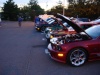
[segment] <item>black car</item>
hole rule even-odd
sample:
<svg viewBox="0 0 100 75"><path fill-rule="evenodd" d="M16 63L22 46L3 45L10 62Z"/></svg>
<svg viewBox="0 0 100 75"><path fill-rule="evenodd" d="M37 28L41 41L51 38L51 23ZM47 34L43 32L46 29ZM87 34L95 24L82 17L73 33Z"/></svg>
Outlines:
<svg viewBox="0 0 100 75"><path fill-rule="evenodd" d="M78 21L87 22L91 21L90 20L89 18L77 18Z"/></svg>
<svg viewBox="0 0 100 75"><path fill-rule="evenodd" d="M37 31L39 31L44 32L46 27L51 27L53 25L57 24L55 20L52 18L48 18L48 19L44 21L45 20L40 20L39 24L36 24L35 27Z"/></svg>

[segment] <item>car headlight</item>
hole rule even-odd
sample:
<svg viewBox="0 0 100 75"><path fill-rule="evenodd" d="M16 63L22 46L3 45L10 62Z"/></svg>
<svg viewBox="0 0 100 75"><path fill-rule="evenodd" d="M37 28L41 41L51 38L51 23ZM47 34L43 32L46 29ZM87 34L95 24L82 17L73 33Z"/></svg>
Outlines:
<svg viewBox="0 0 100 75"><path fill-rule="evenodd" d="M46 28L46 30L51 31L51 28L47 27L49 28Z"/></svg>
<svg viewBox="0 0 100 75"><path fill-rule="evenodd" d="M37 30L40 30L40 28L37 28Z"/></svg>
<svg viewBox="0 0 100 75"><path fill-rule="evenodd" d="M52 31L52 29L49 29L49 31Z"/></svg>
<svg viewBox="0 0 100 75"><path fill-rule="evenodd" d="M50 38L51 39L54 37L51 35Z"/></svg>
<svg viewBox="0 0 100 75"><path fill-rule="evenodd" d="M57 42L55 42L59 39L57 38L53 38L49 40L51 41L50 42L54 44L57 44Z"/></svg>
<svg viewBox="0 0 100 75"><path fill-rule="evenodd" d="M52 31L50 31L50 34L52 34Z"/></svg>

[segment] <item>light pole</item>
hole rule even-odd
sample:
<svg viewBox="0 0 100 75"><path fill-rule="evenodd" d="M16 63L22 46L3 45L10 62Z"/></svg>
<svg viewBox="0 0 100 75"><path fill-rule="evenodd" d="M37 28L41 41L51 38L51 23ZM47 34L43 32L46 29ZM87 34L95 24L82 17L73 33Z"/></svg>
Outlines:
<svg viewBox="0 0 100 75"><path fill-rule="evenodd" d="M0 19L1 17L2 7L0 5Z"/></svg>
<svg viewBox="0 0 100 75"><path fill-rule="evenodd" d="M63 15L65 15L65 7L64 9L65 5L65 0L63 0Z"/></svg>
<svg viewBox="0 0 100 75"><path fill-rule="evenodd" d="M48 1L47 0L46 5L45 14L48 14L46 13L48 5Z"/></svg>

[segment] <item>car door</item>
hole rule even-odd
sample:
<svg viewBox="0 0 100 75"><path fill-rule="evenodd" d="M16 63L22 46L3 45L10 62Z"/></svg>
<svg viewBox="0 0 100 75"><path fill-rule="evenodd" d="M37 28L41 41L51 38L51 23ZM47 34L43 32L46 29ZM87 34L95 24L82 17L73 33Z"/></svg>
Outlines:
<svg viewBox="0 0 100 75"><path fill-rule="evenodd" d="M94 40L90 40L88 43L89 49L91 53L95 54L99 53L99 47L100 49L99 44L99 39L92 39Z"/></svg>
<svg viewBox="0 0 100 75"><path fill-rule="evenodd" d="M95 50L97 57L99 57L100 59L100 37L98 37L97 40L97 46L95 46Z"/></svg>
<svg viewBox="0 0 100 75"><path fill-rule="evenodd" d="M99 43L99 51L98 55L100 58L100 35L98 39Z"/></svg>
<svg viewBox="0 0 100 75"><path fill-rule="evenodd" d="M84 44L87 44L87 46L89 53L90 56L89 59L98 59L99 56L100 58L99 54L100 56L99 52L100 54L100 49L99 51L100 47L99 48L100 42L99 41L100 39L93 39L89 41Z"/></svg>

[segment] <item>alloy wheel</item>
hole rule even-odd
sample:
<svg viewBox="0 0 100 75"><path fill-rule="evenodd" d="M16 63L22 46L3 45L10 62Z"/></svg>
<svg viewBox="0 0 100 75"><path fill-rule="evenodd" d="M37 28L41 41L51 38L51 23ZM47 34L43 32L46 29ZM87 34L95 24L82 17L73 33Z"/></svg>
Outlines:
<svg viewBox="0 0 100 75"><path fill-rule="evenodd" d="M75 49L77 50L73 50L70 55L70 63L74 66L80 66L84 64L87 58L87 56L84 50L80 49Z"/></svg>

